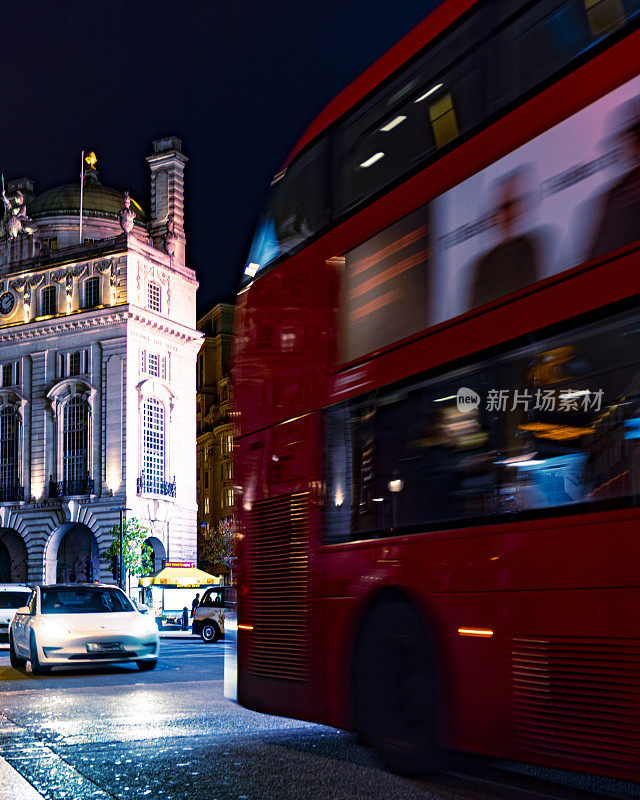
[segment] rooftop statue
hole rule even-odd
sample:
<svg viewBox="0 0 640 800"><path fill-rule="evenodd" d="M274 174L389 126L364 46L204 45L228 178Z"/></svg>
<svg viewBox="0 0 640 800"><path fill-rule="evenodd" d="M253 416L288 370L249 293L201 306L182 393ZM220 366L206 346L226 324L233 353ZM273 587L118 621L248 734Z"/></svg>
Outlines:
<svg viewBox="0 0 640 800"><path fill-rule="evenodd" d="M120 213L120 223L122 228L125 233L129 234L133 228L136 215L136 212L130 207L131 201L130 195L128 191L125 191L123 200L124 204L124 208Z"/></svg>
<svg viewBox="0 0 640 800"><path fill-rule="evenodd" d="M5 208L3 223L4 231L6 235L9 239L15 239L21 234L32 235L38 231L38 225L27 216L25 199L21 191L16 192L12 202L7 196L3 187L2 192L2 198Z"/></svg>
<svg viewBox="0 0 640 800"><path fill-rule="evenodd" d="M165 250L170 256L174 255L176 249L178 238L174 230L174 222L173 217L170 217L167 222L167 230L163 237Z"/></svg>

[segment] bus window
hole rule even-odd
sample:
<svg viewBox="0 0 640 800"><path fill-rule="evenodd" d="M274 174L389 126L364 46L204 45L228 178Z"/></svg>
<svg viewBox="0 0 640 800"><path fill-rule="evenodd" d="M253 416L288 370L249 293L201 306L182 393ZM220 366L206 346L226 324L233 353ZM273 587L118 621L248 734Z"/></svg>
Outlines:
<svg viewBox="0 0 640 800"><path fill-rule="evenodd" d="M507 354L437 378L392 388L335 406L326 412L326 541L337 542L424 531L464 524L511 519L514 513L555 513L572 505L608 501L629 502L638 483L637 467L640 432L640 364L637 355L640 339L639 314L635 312L514 350Z"/></svg>
<svg viewBox="0 0 640 800"><path fill-rule="evenodd" d="M263 268L284 254L289 254L297 250L326 224L328 218L326 184L326 140L322 140L299 156L282 175L275 179L267 209L262 216L255 232L245 270L244 278L245 282L251 279Z"/></svg>
<svg viewBox="0 0 640 800"><path fill-rule="evenodd" d="M561 69L595 42L590 32L584 3L579 0L572 0L560 4L555 0L548 0L537 4L517 18L496 35L493 45L494 49L490 63L489 85L491 94L489 109L499 109L536 86Z"/></svg>

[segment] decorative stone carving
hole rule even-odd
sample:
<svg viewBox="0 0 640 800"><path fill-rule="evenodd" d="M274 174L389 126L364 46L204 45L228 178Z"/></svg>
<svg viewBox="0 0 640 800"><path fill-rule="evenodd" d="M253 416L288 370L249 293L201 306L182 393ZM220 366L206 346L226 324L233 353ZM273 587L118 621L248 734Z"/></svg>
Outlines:
<svg viewBox="0 0 640 800"><path fill-rule="evenodd" d="M30 308L31 298L31 289L34 289L41 285L44 281L44 274L30 276L25 282L23 290L23 300L25 311Z"/></svg>
<svg viewBox="0 0 640 800"><path fill-rule="evenodd" d="M17 292L22 292L27 282L26 278L22 277L11 281L9 286Z"/></svg>
<svg viewBox="0 0 640 800"><path fill-rule="evenodd" d="M113 271L113 260L109 259L104 259L94 263L94 269L101 274L105 275Z"/></svg>
<svg viewBox="0 0 640 800"><path fill-rule="evenodd" d="M127 234L129 234L133 228L136 214L130 207L131 200L129 192L125 190L123 199L124 207L120 214L120 224L123 230Z"/></svg>
<svg viewBox="0 0 640 800"><path fill-rule="evenodd" d="M88 264L83 264L77 265L69 269L70 274L75 278L80 278L86 273Z"/></svg>
<svg viewBox="0 0 640 800"><path fill-rule="evenodd" d="M137 280L137 288L139 296L143 286L143 282L145 282L149 279L153 279L154 275L154 266L141 261L138 263Z"/></svg>
<svg viewBox="0 0 640 800"><path fill-rule="evenodd" d="M156 276L159 281L162 285L166 287L166 310L169 314L171 299L171 284L170 275L166 273L156 269Z"/></svg>
<svg viewBox="0 0 640 800"><path fill-rule="evenodd" d="M73 290L73 278L79 279L87 270L87 264L81 264L70 268L58 270L51 275L52 279L57 282L65 285L65 289L67 302L71 301Z"/></svg>
<svg viewBox="0 0 640 800"><path fill-rule="evenodd" d="M28 277L22 277L10 282L9 286L17 292L22 294L24 305L27 309L30 305L30 282Z"/></svg>
<svg viewBox="0 0 640 800"><path fill-rule="evenodd" d="M53 273L52 276L53 280L61 284L64 283L65 287L67 303L71 301L73 286L74 268L70 269L64 270L59 270Z"/></svg>
<svg viewBox="0 0 640 800"><path fill-rule="evenodd" d="M169 217L167 224L167 230L163 237L165 250L170 256L174 255L177 246L178 238L174 231L174 221L173 217Z"/></svg>

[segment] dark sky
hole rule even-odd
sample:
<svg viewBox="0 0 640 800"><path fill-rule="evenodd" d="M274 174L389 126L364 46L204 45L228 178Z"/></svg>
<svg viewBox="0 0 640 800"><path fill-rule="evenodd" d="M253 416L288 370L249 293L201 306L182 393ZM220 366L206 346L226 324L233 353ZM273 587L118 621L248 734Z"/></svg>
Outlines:
<svg viewBox="0 0 640 800"><path fill-rule="evenodd" d="M345 86L421 20L438 3L433 0L317 0L297 4L291 0L221 0L168 2L164 0L35 2L8 0L2 10L4 57L0 120L0 170L8 180L27 175L35 180L37 194L53 186L78 180L81 150L95 150L102 183L129 191L147 208L148 176L146 159L153 140L170 134L180 137L189 160L185 173L187 258L200 279L199 314L218 301L233 298L252 228L264 203L271 178L314 116Z"/></svg>

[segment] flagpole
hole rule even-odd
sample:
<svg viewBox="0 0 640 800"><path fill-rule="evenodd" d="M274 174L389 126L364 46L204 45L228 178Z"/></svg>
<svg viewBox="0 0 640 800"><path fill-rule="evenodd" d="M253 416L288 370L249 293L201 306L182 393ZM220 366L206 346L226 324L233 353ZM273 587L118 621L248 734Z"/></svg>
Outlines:
<svg viewBox="0 0 640 800"><path fill-rule="evenodd" d="M80 189L80 209L79 232L79 244L83 244L83 199L84 177L84 151L83 149L81 157Z"/></svg>

